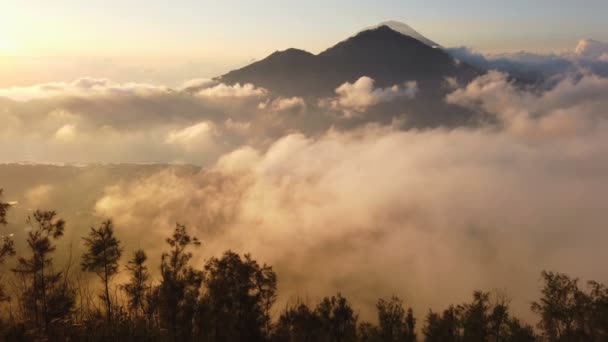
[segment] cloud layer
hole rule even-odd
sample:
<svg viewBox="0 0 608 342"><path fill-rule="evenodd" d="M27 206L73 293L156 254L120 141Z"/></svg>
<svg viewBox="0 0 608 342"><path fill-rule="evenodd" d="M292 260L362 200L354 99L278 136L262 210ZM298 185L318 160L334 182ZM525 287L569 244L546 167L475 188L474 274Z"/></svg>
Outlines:
<svg viewBox="0 0 608 342"><path fill-rule="evenodd" d="M496 69L526 81L545 82L554 78L570 77L590 72L604 77L608 76L608 44L590 39L581 39L572 51L544 54L525 52L494 54L483 54L466 47L447 48L445 50L457 59L486 70Z"/></svg>
<svg viewBox="0 0 608 342"><path fill-rule="evenodd" d="M23 88L0 89L0 118L0 159L67 160L192 162L204 166L197 172L184 172L166 167L141 177L105 182L90 208L98 216L114 218L125 240L155 251L177 221L191 226L205 242L196 262L229 248L248 253L278 268L282 300L296 295L316 297L341 290L369 312L378 296L402 295L423 314L429 305L437 309L468 297L471 289L491 289L507 285L519 313L527 313L528 303L537 295L537 273L543 269L553 269L607 282L608 274L599 261L608 256L602 243L607 237L604 214L608 209L604 197L608 187L608 79L590 69L559 67L566 57L539 59L537 71L551 64L562 72L548 72L552 79L537 86L500 71L491 71L464 85L448 81L449 95L435 101L479 115L483 120L467 126L402 130L409 108L399 107L418 97L415 81L386 88L375 88L373 79L365 77L338 87L334 99L282 98L254 85L227 85L208 80L193 80L176 89L142 84L118 84L105 80L88 79ZM568 63L590 63L601 67L605 47L589 40L580 44ZM35 184L23 200L29 203L52 203L51 197L60 192L56 184ZM378 113L388 103L400 111ZM534 60L534 55L521 56L521 60Z"/></svg>
<svg viewBox="0 0 608 342"><path fill-rule="evenodd" d="M181 177L172 172L163 172L131 184L108 188L95 207L99 215L114 217L119 226L129 227L130 233L142 237L145 230L150 245L169 232L174 221L186 223L203 238L204 248L199 260L228 248L253 254L276 267L281 277L282 299L297 295L315 297L341 290L365 308L372 308L377 295L403 295L421 311L430 305L436 308L468 296L470 289L492 289L506 286L516 300L516 308L525 314L529 302L536 293L536 276L541 269L556 269L586 277L605 279L608 275L597 260L608 256L600 242L607 238L603 213L608 209L602 199L608 188L607 169L608 136L604 130L586 137L572 136L560 142L546 140L531 142L509 132L482 131L462 129L401 132L379 127L368 127L356 132L344 133L332 132L315 140L296 133L282 138L265 151L245 147L223 156L213 168L193 176Z"/></svg>
<svg viewBox="0 0 608 342"><path fill-rule="evenodd" d="M23 160L42 162L181 162L209 165L221 155L244 144L265 148L273 141L290 132L298 131L312 135L321 134L331 127L358 126L379 120L372 116L348 123L335 119L345 113L349 116L362 114L378 104L413 98L417 91L416 82L410 82L384 89L374 88L372 78L362 77L353 84L347 83L336 89L336 99L305 99L301 97L282 98L252 84L227 85L213 80L199 79L188 81L176 88L138 83L118 83L103 79L83 78L67 83L57 82L24 87L0 88L0 119L5 124L0 127L0 162ZM384 116L401 115L397 110L381 110Z"/></svg>
<svg viewBox="0 0 608 342"><path fill-rule="evenodd" d="M400 98L406 98L410 99L414 98L418 90L417 83L413 81L406 82L402 85L396 85L386 88L374 88L374 79L365 76L360 78L352 84L347 82L341 85L335 91L338 96L330 101L331 108L344 111L346 116L353 116L353 113L360 113L364 112L370 107L383 102L390 102Z"/></svg>

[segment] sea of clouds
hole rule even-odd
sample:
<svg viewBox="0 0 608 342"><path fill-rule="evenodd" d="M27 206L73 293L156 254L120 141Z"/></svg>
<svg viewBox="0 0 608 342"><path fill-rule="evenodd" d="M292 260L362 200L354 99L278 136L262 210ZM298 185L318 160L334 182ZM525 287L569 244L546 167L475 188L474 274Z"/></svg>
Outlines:
<svg viewBox="0 0 608 342"><path fill-rule="evenodd" d="M384 102L414 100L418 94L416 80L379 89L368 76L339 86L332 98L276 97L270 91L251 84L226 85L212 80L192 80L177 88L137 83L115 83L108 80L85 78L70 82L0 89L0 161L29 160L39 162L136 162L189 163L201 166L198 172L186 173L169 168L127 181L103 182L101 194L92 201L91 210L96 217L112 217L125 244L149 248L153 257L176 222L187 224L204 241L195 263L230 248L238 252L248 252L277 269L282 303L297 296L311 298L342 291L366 312L379 296L401 295L422 316L429 306L439 310L449 303L465 301L474 289L507 289L518 313L525 313L538 292L538 273L545 268L608 283L608 272L601 261L608 258L606 222L608 183L608 80L603 74L608 48L600 43L583 40L572 54L538 57L532 66L522 55L496 58L474 54L492 66L503 61L535 69L530 75L545 75L546 83L518 82L505 68L497 67L465 85L446 80L451 89L443 101L493 119L484 123L454 128L434 127L403 130L399 122L408 118L397 112L391 124L377 123L369 110ZM342 122L364 117L357 126L340 126ZM35 187L46 196L57 189L48 184L48 188Z"/></svg>

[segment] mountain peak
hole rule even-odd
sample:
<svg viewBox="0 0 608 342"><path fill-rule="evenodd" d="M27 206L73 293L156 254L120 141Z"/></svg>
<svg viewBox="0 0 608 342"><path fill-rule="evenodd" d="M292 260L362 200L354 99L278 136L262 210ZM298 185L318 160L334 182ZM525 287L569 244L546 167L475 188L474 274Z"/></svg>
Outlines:
<svg viewBox="0 0 608 342"><path fill-rule="evenodd" d="M434 47L441 47L439 44L427 38L406 24L398 21L391 20L389 21L385 21L373 26L368 27L360 31L361 32L374 29L385 26L397 32L402 34L413 38L429 46Z"/></svg>
<svg viewBox="0 0 608 342"><path fill-rule="evenodd" d="M412 80L417 81L422 92L430 94L440 88L447 76L467 80L475 75L475 70L465 63L457 64L445 51L431 47L431 43L426 43L418 38L396 31L394 23L389 22L393 27L382 25L360 32L316 55L297 49L290 49L275 52L264 59L221 76L221 81L228 84L243 83L252 83L283 96L332 96L336 88L345 82L353 82L364 76L374 79L376 87L388 87Z"/></svg>
<svg viewBox="0 0 608 342"><path fill-rule="evenodd" d="M295 48L288 48L288 49L280 51L278 50L271 54L270 56L288 55L295 56L312 56L313 54L307 51Z"/></svg>

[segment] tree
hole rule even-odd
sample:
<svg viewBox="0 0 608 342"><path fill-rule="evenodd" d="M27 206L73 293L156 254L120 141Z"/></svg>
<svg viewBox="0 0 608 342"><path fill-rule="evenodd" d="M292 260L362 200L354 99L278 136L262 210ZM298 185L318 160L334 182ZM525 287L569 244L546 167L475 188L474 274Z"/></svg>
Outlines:
<svg viewBox="0 0 608 342"><path fill-rule="evenodd" d="M52 272L52 259L50 255L56 250L56 246L51 242L62 237L65 229L65 220L57 218L56 211L44 211L36 210L32 216L28 216L27 223L31 230L28 234L27 243L32 254L30 258L18 257L18 266L12 271L27 276L31 276L31 286L24 294L27 308L31 309L37 326L41 317L44 325L47 330L51 315L55 318L64 316L68 314L73 302L65 291L54 289L61 279L62 272ZM49 310L49 303L54 304L53 310ZM53 297L51 301L48 301L50 293Z"/></svg>
<svg viewBox="0 0 608 342"><path fill-rule="evenodd" d="M489 334L488 328L489 326L488 312L490 308L489 300L490 298L490 294L486 292L476 291L473 294L473 302L469 304L464 304L459 306L460 319L463 330L463 341L468 342L487 341Z"/></svg>
<svg viewBox="0 0 608 342"><path fill-rule="evenodd" d="M12 234L7 236L0 235L0 265L2 265L7 257L15 255L14 242L12 239ZM0 201L0 226L7 224L6 218L6 214L11 204ZM0 282L0 302L3 301L9 300L9 297L5 293L4 288ZM1 197L4 189L0 189L0 195ZM1 275L0 278L1 281Z"/></svg>
<svg viewBox="0 0 608 342"><path fill-rule="evenodd" d="M118 263L122 253L120 242L114 235L114 230L112 220L106 220L97 228L91 227L88 237L83 238L86 249L86 251L82 256L82 261L81 266L84 271L94 272L102 281L104 285L104 293L102 297L105 302L108 323L112 321L112 306L109 288L109 283L111 279L118 271Z"/></svg>
<svg viewBox="0 0 608 342"><path fill-rule="evenodd" d="M177 224L173 233L166 241L170 248L169 252L163 253L161 259L161 283L159 289L159 297L162 320L167 323L171 337L174 341L190 339L192 332L192 324L196 301L198 297L203 277L203 273L188 266L193 254L187 249L200 246L200 241L195 237L189 235L184 225Z"/></svg>
<svg viewBox="0 0 608 342"><path fill-rule="evenodd" d="M135 251L132 259L127 262L126 268L130 275L130 281L122 286L123 290L126 292L128 300L128 309L134 312L136 317L145 313L145 298L149 276L148 269L146 265L147 256L143 250L140 249Z"/></svg>
<svg viewBox="0 0 608 342"><path fill-rule="evenodd" d="M500 339L500 341L513 342L533 342L537 340L533 327L527 324L521 322L519 319L511 317L506 320L506 327L507 325L506 333L503 338Z"/></svg>
<svg viewBox="0 0 608 342"><path fill-rule="evenodd" d="M403 341L405 333L405 310L402 301L396 297L393 297L389 300L380 299L376 305L378 316L380 338L384 341Z"/></svg>
<svg viewBox="0 0 608 342"><path fill-rule="evenodd" d="M508 301L504 295L496 294L496 301L488 292L474 291L473 296L473 302L449 307L441 314L430 311L426 319L426 323L423 331L426 342L453 341L512 342L530 342L536 340L532 327L524 324L509 315Z"/></svg>
<svg viewBox="0 0 608 342"><path fill-rule="evenodd" d="M356 340L359 342L383 342L380 336L380 332L378 327L372 323L366 322L361 322L357 327L357 336Z"/></svg>
<svg viewBox="0 0 608 342"><path fill-rule="evenodd" d="M270 266L265 265L261 266L247 254L242 259L240 255L228 250L221 258L211 258L205 266L205 278L206 292L201 305L206 308L210 326L207 327L212 337L218 341L260 341L266 339L270 334L270 315L269 311L276 298L276 275Z"/></svg>
<svg viewBox="0 0 608 342"><path fill-rule="evenodd" d="M339 342L354 341L356 337L357 316L355 314L347 299L339 293L337 296L325 297L317 306L315 310L316 315L319 317L322 328L328 340L334 342Z"/></svg>
<svg viewBox="0 0 608 342"><path fill-rule="evenodd" d="M286 307L279 317L275 327L274 335L272 341L306 342L320 341L322 335L320 318L308 306L303 303L300 303L293 306Z"/></svg>
<svg viewBox="0 0 608 342"><path fill-rule="evenodd" d="M541 319L539 326L548 341L563 341L565 340L574 341L576 311L581 293L578 287L578 279L573 279L564 274L543 271L541 275L545 283L542 292L543 296L539 302L532 303L532 311L540 315Z"/></svg>
<svg viewBox="0 0 608 342"><path fill-rule="evenodd" d="M0 224L5 225L7 224L6 217L7 212L10 207L10 205L11 204L0 201ZM3 189L1 187L0 189L0 197L1 197L3 193Z"/></svg>
<svg viewBox="0 0 608 342"><path fill-rule="evenodd" d="M408 342L414 342L417 340L416 327L416 320L414 316L412 308L408 308L408 309L405 322L406 326L405 341Z"/></svg>
<svg viewBox="0 0 608 342"><path fill-rule="evenodd" d="M594 341L608 340L608 288L604 285L591 280L588 284L590 291L588 296L589 300L589 306L588 323L587 325L589 330L588 335Z"/></svg>
<svg viewBox="0 0 608 342"><path fill-rule="evenodd" d="M608 291L605 286L595 282L589 282L590 292L586 292L579 287L577 278L571 278L564 274L544 271L541 275L544 283L541 300L532 304L532 310L542 317L538 325L547 341L605 341L608 337Z"/></svg>
<svg viewBox="0 0 608 342"><path fill-rule="evenodd" d="M423 332L425 337L424 341L429 342L453 342L460 341L460 330L457 310L454 306L450 306L448 309L444 310L443 314L436 313L432 311L429 312L426 318L426 323Z"/></svg>

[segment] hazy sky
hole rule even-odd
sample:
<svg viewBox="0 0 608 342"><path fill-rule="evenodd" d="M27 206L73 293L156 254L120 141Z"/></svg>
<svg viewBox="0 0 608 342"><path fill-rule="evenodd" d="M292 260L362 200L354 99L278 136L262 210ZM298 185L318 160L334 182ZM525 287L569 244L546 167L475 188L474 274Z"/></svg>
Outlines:
<svg viewBox="0 0 608 342"><path fill-rule="evenodd" d="M570 1L563 0L501 1L463 0L459 1L417 0L359 0L293 1L289 0L209 1L200 0L164 1L67 0L47 1L36 0L20 1L6 0L0 6L0 71L3 75L2 86L74 78L83 73L116 78L125 77L143 81L174 82L182 78L209 77L267 55L275 50L293 47L319 52L364 27L386 20L398 20L407 23L423 34L445 46L467 45L482 51L543 50L557 50L572 49L580 38L608 39L608 26L604 20L608 2L602 0Z"/></svg>

